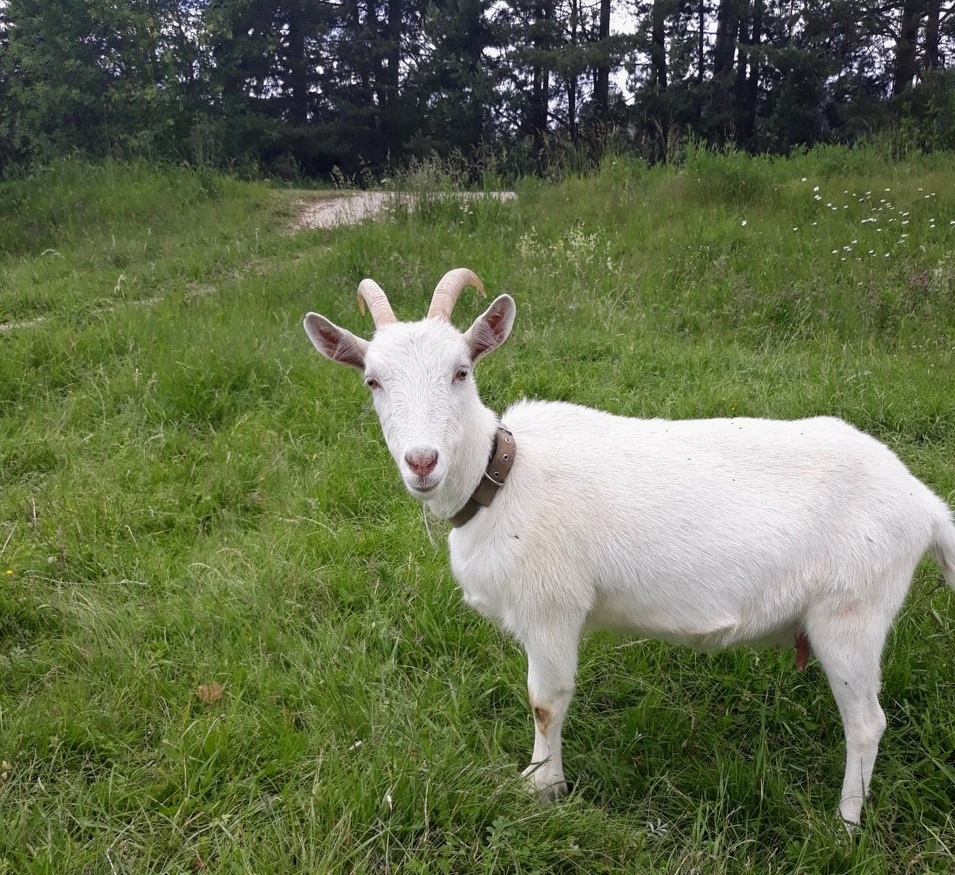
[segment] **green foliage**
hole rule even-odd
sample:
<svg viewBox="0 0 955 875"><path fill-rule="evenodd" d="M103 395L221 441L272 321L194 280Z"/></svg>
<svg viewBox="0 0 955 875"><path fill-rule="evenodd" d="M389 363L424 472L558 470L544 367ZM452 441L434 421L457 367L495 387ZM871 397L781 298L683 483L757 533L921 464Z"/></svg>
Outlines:
<svg viewBox="0 0 955 875"><path fill-rule="evenodd" d="M942 67L955 35L941 3L856 4L844 2L764 3L635 0L623 16L611 16L611 0L587 4L565 0L376 0L327 3L316 0L130 0L121 4L108 0L10 0L0 7L0 171L7 175L67 157L165 160L293 181L369 171L372 178L402 162L459 155L475 161L490 153L509 176L573 174L593 170L608 152L635 154L652 161L671 160L689 137L713 146L784 155L822 142L860 143L877 136L900 152L952 149L953 75ZM925 23L909 37L887 31L913 15Z"/></svg>
<svg viewBox="0 0 955 875"><path fill-rule="evenodd" d="M203 63L195 39L195 23L189 4L169 4L140 0L119 4L101 0L92 0L79 4L58 0L38 4L29 0L11 0L2 11L7 40L2 56L9 81L1 111L20 166L42 163L78 152L87 156L134 155L145 157L173 157L189 126L190 113L198 111L194 83Z"/></svg>
<svg viewBox="0 0 955 875"><path fill-rule="evenodd" d="M596 634L582 647L577 696L566 728L565 766L576 786L568 800L541 807L519 785L533 739L520 650L461 603L436 520L432 547L416 504L404 493L357 375L317 359L300 329L302 313L313 308L366 336L371 328L354 306L356 283L370 274L387 290L400 317L418 318L443 271L464 263L519 303L513 338L480 367L482 395L497 410L521 395L561 398L640 416L839 414L888 442L918 475L954 504L955 175L946 161L916 156L894 164L881 151L824 149L773 162L695 149L681 170L606 158L597 174L552 185L526 180L516 202L460 205L446 198L357 227L289 234L292 203L301 197L193 170L71 161L0 186L10 220L0 231L0 322L46 318L0 334L0 872L492 872L923 873L952 871L953 598L926 563L887 649L882 697L889 721L862 830L850 839L834 821L843 756L841 724L818 666L797 675L791 653L737 651L707 657L662 644ZM433 165L420 178L453 189L454 174ZM456 320L465 324L485 302L462 297Z"/></svg>

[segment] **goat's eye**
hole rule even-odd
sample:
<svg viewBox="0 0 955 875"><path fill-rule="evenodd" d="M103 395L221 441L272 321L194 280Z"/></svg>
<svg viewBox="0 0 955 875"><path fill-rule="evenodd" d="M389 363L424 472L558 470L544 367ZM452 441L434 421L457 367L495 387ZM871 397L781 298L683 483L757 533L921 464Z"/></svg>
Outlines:
<svg viewBox="0 0 955 875"><path fill-rule="evenodd" d="M368 388L372 390L376 390L380 388L380 385L379 381L372 377L365 378L365 383Z"/></svg>
<svg viewBox="0 0 955 875"><path fill-rule="evenodd" d="M469 368L462 366L457 369L454 376L454 382L462 382L466 380L469 374Z"/></svg>

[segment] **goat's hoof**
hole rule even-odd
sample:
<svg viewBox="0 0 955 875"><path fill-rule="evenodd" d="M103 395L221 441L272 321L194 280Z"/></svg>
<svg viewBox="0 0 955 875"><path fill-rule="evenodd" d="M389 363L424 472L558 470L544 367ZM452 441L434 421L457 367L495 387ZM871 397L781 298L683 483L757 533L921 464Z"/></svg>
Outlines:
<svg viewBox="0 0 955 875"><path fill-rule="evenodd" d="M567 795L569 791L567 783L562 780L544 787L538 787L538 793L539 799L542 804L549 804L555 802L562 797Z"/></svg>
<svg viewBox="0 0 955 875"><path fill-rule="evenodd" d="M838 818L844 830L844 834L851 838L857 836L861 828L859 818L852 820L848 819L840 811Z"/></svg>
<svg viewBox="0 0 955 875"><path fill-rule="evenodd" d="M540 763L529 766L522 772L522 776L525 780L528 790L536 794L542 803L550 803L568 794L568 786L562 775L547 774L546 769L547 763Z"/></svg>
<svg viewBox="0 0 955 875"><path fill-rule="evenodd" d="M862 809L862 804L855 800L843 800L838 811L838 815L847 833L851 836L857 833L860 828Z"/></svg>

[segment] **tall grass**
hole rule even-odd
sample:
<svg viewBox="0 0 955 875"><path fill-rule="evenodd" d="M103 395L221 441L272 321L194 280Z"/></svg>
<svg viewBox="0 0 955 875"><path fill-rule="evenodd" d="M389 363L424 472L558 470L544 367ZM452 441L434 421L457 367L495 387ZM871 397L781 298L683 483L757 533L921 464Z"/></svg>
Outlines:
<svg viewBox="0 0 955 875"><path fill-rule="evenodd" d="M595 177L521 184L516 204L436 202L354 228L288 234L292 195L182 169L66 164L0 190L10 218L0 232L0 322L43 320L0 336L0 873L234 872L940 872L952 870L955 721L952 597L924 565L886 653L883 702L889 719L862 831L849 840L834 821L842 763L841 723L818 667L797 675L791 653L738 651L705 657L671 646L601 634L586 641L564 749L572 796L541 808L519 785L532 743L521 652L461 604L437 529L435 547L392 467L359 379L314 357L299 324L309 308L367 335L353 295L362 276L376 277L403 318L420 318L437 276L462 263L478 270L491 292L510 291L520 310L512 340L480 367L483 396L496 409L521 395L567 399L639 416L839 414L891 444L919 476L955 505L954 294L955 172L927 158L892 165L877 155L828 149L784 162L694 152L679 170L608 159ZM466 324L483 304L462 297L457 319Z"/></svg>

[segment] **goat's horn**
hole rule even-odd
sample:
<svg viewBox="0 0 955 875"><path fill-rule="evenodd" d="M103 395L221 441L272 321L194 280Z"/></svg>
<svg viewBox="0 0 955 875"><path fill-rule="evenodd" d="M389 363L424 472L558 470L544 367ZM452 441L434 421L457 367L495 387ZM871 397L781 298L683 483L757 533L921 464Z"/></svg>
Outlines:
<svg viewBox="0 0 955 875"><path fill-rule="evenodd" d="M359 310L364 314L364 305L367 304L377 328L398 322L384 292L376 282L366 278L359 283L358 292Z"/></svg>
<svg viewBox="0 0 955 875"><path fill-rule="evenodd" d="M484 287L478 276L468 268L459 268L447 272L441 279L436 286L427 316L431 318L440 318L450 321L452 312L456 302L464 288L472 285L482 297L487 297Z"/></svg>

